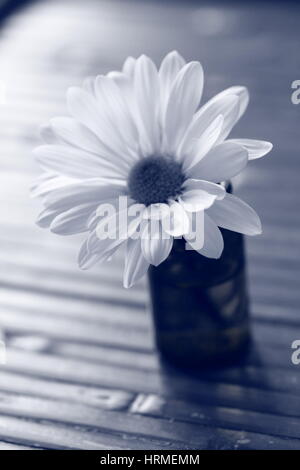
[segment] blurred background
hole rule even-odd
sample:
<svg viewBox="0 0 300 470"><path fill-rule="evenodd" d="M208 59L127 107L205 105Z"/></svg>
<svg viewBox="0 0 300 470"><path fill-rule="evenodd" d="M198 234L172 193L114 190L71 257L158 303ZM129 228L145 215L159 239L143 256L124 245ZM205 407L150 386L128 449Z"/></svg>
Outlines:
<svg viewBox="0 0 300 470"><path fill-rule="evenodd" d="M8 359L0 373L0 448L199 448L300 448L300 372L290 363L291 342L300 336L299 303L300 299L299 278L300 258L299 235L300 107L291 103L291 83L300 78L299 30L300 6L295 2L231 2L107 0L42 0L0 2L0 74L1 94L0 117L0 325L5 332ZM234 183L235 192L254 207L261 216L264 231L262 236L247 239L248 261L255 348L247 366L190 379L162 371L152 345L150 320L146 312L147 292L144 281L128 291L122 288L122 254L108 265L83 272L77 266L77 255L81 237L60 237L34 226L40 206L29 198L29 188L38 171L31 152L39 142L38 127L53 116L66 114L65 93L68 86L81 84L83 77L119 69L128 55L148 54L159 64L163 55L176 48L187 60L201 60L205 73L204 101L230 85L246 85L250 92L250 105L245 115L235 128L232 137L254 138L271 141L274 146L273 152L261 160L254 161Z"/></svg>

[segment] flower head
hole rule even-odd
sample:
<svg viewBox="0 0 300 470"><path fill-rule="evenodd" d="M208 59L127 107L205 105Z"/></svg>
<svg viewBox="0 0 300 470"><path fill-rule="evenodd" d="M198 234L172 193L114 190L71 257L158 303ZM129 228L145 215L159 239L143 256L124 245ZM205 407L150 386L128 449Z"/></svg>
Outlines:
<svg viewBox="0 0 300 470"><path fill-rule="evenodd" d="M33 195L41 197L45 208L39 217L38 224L62 235L87 232L87 237L79 253L79 265L83 268L107 259L124 243L126 247L124 286L129 287L145 274L150 264L157 265L164 261L171 251L174 237L184 236L190 245L206 257L219 258L223 249L223 238L218 226L250 235L261 233L261 224L254 210L238 198L226 192L223 182L238 174L246 165L249 160L261 157L271 150L272 146L269 142L245 139L227 139L231 130L246 109L249 100L247 89L241 86L234 86L223 91L199 108L203 86L203 71L200 62L187 62L175 51L165 56L158 70L150 58L143 55L137 59L127 58L121 71L86 79L81 88L73 87L68 90L67 99L71 116L52 119L49 125L42 127L42 135L47 144L36 149L37 160L45 171L34 186ZM108 203L114 206L118 219L118 237L113 237L111 232L105 239L98 234L113 216L104 218L99 208ZM197 229L204 232L200 244L192 237L193 218L200 215L202 223ZM120 210L119 199L128 196L129 208ZM139 210L128 224L127 214L135 205Z"/></svg>

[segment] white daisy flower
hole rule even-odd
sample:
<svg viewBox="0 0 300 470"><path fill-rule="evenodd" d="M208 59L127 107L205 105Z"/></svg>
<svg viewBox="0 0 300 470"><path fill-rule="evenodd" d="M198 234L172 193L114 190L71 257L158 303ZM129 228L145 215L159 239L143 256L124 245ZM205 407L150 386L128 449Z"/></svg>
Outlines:
<svg viewBox="0 0 300 470"><path fill-rule="evenodd" d="M88 234L79 254L79 266L85 268L109 258L122 244L126 244L126 256L123 286L129 287L145 274L150 264L157 265L164 261L171 251L174 237L184 236L193 247L190 235L193 214L200 213L204 216L204 240L201 246L194 246L204 257L219 258L224 248L220 227L250 235L261 233L261 222L254 210L237 197L227 193L223 182L238 174L251 159L260 158L271 150L272 146L269 142L245 139L226 140L231 130L245 111L249 100L247 88L240 86L234 86L223 91L199 108L203 87L203 72L201 64L195 61L188 63L175 51L165 56L158 70L150 58L144 55L136 59L130 57L125 61L122 72L113 72L85 80L82 87L73 87L68 90L67 97L69 111L72 117L53 118L48 125L41 129L46 144L36 149L38 162L45 171L33 188L33 195L41 198L45 208L38 218L38 224L58 234L67 235L83 232ZM123 232L123 237L100 239L98 231L102 221L97 210L101 204L111 202L117 209L120 196L128 196L130 204L138 204L141 211L127 231L119 224L119 234ZM137 230L146 231L152 220L156 220L155 236L132 237ZM167 214L172 220L169 230L162 228L162 223Z"/></svg>

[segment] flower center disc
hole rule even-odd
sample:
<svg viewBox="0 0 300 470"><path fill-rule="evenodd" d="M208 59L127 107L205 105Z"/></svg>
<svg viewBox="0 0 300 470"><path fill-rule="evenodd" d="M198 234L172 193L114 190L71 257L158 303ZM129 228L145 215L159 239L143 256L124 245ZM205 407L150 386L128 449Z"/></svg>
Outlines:
<svg viewBox="0 0 300 470"><path fill-rule="evenodd" d="M152 156L140 160L132 169L129 175L128 184L130 195L136 202L148 205L156 203L167 203L169 198L175 198L181 191L181 187L184 180L180 164L172 159L167 157L156 156Z"/></svg>

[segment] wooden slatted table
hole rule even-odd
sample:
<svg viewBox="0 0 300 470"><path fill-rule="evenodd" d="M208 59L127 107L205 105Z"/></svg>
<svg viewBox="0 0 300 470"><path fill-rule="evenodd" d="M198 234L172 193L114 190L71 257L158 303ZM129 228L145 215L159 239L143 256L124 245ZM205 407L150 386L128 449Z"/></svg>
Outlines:
<svg viewBox="0 0 300 470"><path fill-rule="evenodd" d="M6 102L0 106L0 322L6 333L7 361L0 373L0 449L270 449L300 449L300 367L291 364L291 341L300 338L299 235L299 144L300 108L290 103L291 81L300 78L299 33L299 6L265 4L200 6L195 2L80 1L46 0L32 4L2 25L0 41L0 78L6 85ZM257 209L263 220L264 234L248 240L249 276L251 290L254 348L246 364L216 372L209 371L192 377L162 367L153 346L145 282L127 291L122 288L122 254L106 266L82 273L76 266L76 257L81 237L59 237L37 228L34 223L39 207L29 197L29 186L37 171L30 151L38 142L38 126L52 116L65 114L65 90L70 85L79 84L84 76L119 68L125 57L145 52L158 60L168 51L176 48L188 59L201 59L206 72L205 98L232 84L246 84L252 93L249 111L236 128L235 135L270 140L275 144L272 155L251 164L235 184L236 192Z"/></svg>

